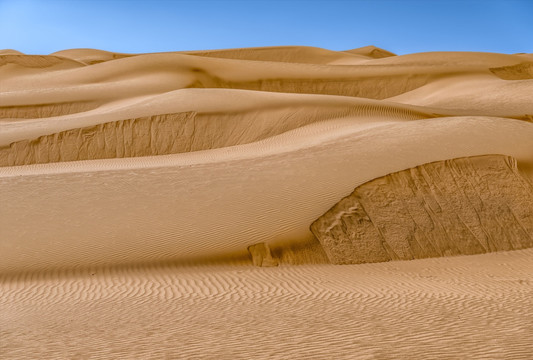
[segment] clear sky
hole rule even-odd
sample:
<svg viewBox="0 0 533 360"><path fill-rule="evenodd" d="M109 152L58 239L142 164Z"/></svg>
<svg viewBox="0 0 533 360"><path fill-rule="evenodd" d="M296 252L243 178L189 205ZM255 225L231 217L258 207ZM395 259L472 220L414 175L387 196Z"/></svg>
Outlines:
<svg viewBox="0 0 533 360"><path fill-rule="evenodd" d="M306 45L338 50L345 50L368 45L375 45L399 54L429 51L483 51L509 53L533 52L533 0L331 0L327 1L267 0L173 0L0 0L0 48L11 48L30 54L45 54L68 48L93 48L128 53L287 45Z"/></svg>

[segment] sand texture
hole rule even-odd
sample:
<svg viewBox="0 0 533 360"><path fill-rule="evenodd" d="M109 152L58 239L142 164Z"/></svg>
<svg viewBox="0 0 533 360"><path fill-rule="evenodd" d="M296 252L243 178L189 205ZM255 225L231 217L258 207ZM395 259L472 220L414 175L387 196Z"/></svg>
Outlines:
<svg viewBox="0 0 533 360"><path fill-rule="evenodd" d="M0 50L0 359L247 359L328 358L351 359L527 359L531 355L533 274L533 204L533 95L532 55L467 52L440 52L400 55L372 46L343 51L295 46L136 54L127 54L91 49L68 49L48 55L26 55L15 50Z"/></svg>
<svg viewBox="0 0 533 360"><path fill-rule="evenodd" d="M533 251L529 249L489 254L355 265L307 265L260 268L245 264L198 266L139 266L116 269L101 268L67 273L41 273L1 280L0 317L2 321L0 350L3 358L12 359L271 359L529 359L533 350L531 339L533 310L531 258Z"/></svg>
<svg viewBox="0 0 533 360"><path fill-rule="evenodd" d="M430 163L375 179L356 188L354 192L342 200L311 225L311 230L322 244L331 262L338 264L376 262L456 255L467 255L498 251L512 250L533 247L533 186L518 172L515 160L509 157L491 155L479 157L463 158Z"/></svg>

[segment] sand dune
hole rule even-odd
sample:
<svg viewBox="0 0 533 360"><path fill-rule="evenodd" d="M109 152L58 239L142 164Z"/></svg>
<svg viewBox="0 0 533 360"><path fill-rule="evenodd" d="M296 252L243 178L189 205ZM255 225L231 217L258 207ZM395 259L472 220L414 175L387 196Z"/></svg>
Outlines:
<svg viewBox="0 0 533 360"><path fill-rule="evenodd" d="M2 319L0 353L5 358L264 358L426 358L428 354L443 358L526 358L531 351L529 342L533 269L530 250L455 257L444 256L529 247L531 238L529 192L519 193L517 184L528 190L533 181L533 124L531 55L460 52L423 53L398 56L373 46L344 51L293 46L142 54L124 54L92 49L70 49L47 55L25 55L14 50L0 50L0 283ZM364 215L337 229L332 246L345 246L343 235L359 234L342 261L337 261L308 227L358 187L357 200L382 233L366 232ZM401 256L377 256L378 261L432 256L438 258L379 264L335 266L328 262L360 262L359 246L367 240L375 247L401 243L399 234L437 241L440 246L412 249ZM461 164L441 173L436 163L477 164L478 159L508 159L489 168ZM412 226L426 202L441 204L419 228ZM491 238L487 248L469 251L469 236ZM401 195L403 206L382 205ZM225 342L212 342L231 327ZM451 216L449 196L460 216ZM427 188L416 182L424 176Z"/></svg>
<svg viewBox="0 0 533 360"><path fill-rule="evenodd" d="M253 48L235 49L202 51L195 51L183 52L186 54L196 55L200 56L233 59L263 61L285 62L292 63L320 64L349 65L357 64L369 59L371 56L361 54L346 52L339 52L318 48L298 46L287 46L283 47L273 47Z"/></svg>
<svg viewBox="0 0 533 360"><path fill-rule="evenodd" d="M34 77L14 76L3 81L5 87L10 89L9 100L18 102L22 98L34 101L64 95L67 91L69 100L75 95L104 100L108 100L113 98L157 93L184 88L226 88L282 92L355 96L378 99L382 99L400 94L417 88L435 79L446 75L476 71L490 71L477 65L445 64L436 66L413 64L395 64L375 66L363 65L325 65L228 59L190 55L179 53L162 53L158 54L143 54L61 72L45 71ZM513 64L512 55L508 60L495 62L501 66ZM371 61L384 61L384 58Z"/></svg>
<svg viewBox="0 0 533 360"><path fill-rule="evenodd" d="M1 49L0 51L0 55L23 55L25 54L21 52L13 49Z"/></svg>
<svg viewBox="0 0 533 360"><path fill-rule="evenodd" d="M257 142L223 148L164 156L98 160L90 162L63 162L15 167L0 167L1 196L11 203L18 199L19 209L5 207L0 210L2 236L18 242L16 249L3 242L2 253L6 255L1 270L40 269L53 265L69 266L196 257L209 256L243 250L257 242L269 241L276 242L303 241L309 237L308 225L359 184L390 173L433 161L491 153L510 154L525 166L531 166L533 129L528 122L498 118L469 118L457 117L395 123L386 121L363 126L347 119L309 125ZM77 241L72 242L73 230Z"/></svg>
<svg viewBox="0 0 533 360"><path fill-rule="evenodd" d="M91 65L107 61L128 57L133 55L121 53L117 53L106 51L94 49L71 49L59 51L49 55L53 55L74 60L83 63L87 65Z"/></svg>
<svg viewBox="0 0 533 360"><path fill-rule="evenodd" d="M441 79L409 92L390 98L393 101L413 105L435 107L444 110L463 111L491 116L501 116L517 118L531 121L533 114L533 106L530 101L529 91L533 84L533 80L508 81L484 74L466 77L450 77Z"/></svg>
<svg viewBox="0 0 533 360"><path fill-rule="evenodd" d="M255 142L307 125L337 119L344 119L357 124L369 126L383 120L396 121L416 120L438 116L413 106L344 97L333 99L321 96L276 94L235 90L208 90L185 89L139 100L134 104L112 106L65 117L57 117L22 123L15 121L4 124L4 132L0 138L0 166L107 158L170 154L226 147ZM16 110L26 114L24 107L11 107ZM163 114L153 116L155 106ZM34 139L24 141L31 132ZM132 119L127 117L149 115Z"/></svg>

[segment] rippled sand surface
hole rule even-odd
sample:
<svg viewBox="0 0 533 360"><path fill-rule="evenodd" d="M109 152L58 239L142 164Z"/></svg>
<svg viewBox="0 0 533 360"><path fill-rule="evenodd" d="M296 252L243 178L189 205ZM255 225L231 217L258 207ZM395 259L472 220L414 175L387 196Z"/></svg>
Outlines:
<svg viewBox="0 0 533 360"><path fill-rule="evenodd" d="M1 280L2 353L4 358L28 358L55 359L59 358L100 359L114 358L189 359L284 359L288 358L391 359L464 358L487 359L528 359L532 351L533 284L532 249L511 252L388 263L340 266L327 264L259 268L246 264L190 266L143 266L114 269L105 268L66 273L32 274Z"/></svg>

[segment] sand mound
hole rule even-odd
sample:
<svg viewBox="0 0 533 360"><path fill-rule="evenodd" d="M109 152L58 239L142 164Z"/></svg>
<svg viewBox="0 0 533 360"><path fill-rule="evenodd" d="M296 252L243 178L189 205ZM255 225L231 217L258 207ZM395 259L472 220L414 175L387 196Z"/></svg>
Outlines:
<svg viewBox="0 0 533 360"><path fill-rule="evenodd" d="M112 60L119 59L131 56L135 56L130 54L117 53L106 51L94 49L71 49L59 51L49 55L59 56L63 58L71 59L85 64L90 65Z"/></svg>
<svg viewBox="0 0 533 360"><path fill-rule="evenodd" d="M530 121L533 114L533 104L529 100L529 93L533 87L533 80L508 81L497 78L493 75L483 74L466 76L451 76L442 78L412 91L388 99L389 100L406 104L436 108L441 112L454 111L458 114L463 113L515 118Z"/></svg>
<svg viewBox="0 0 533 360"><path fill-rule="evenodd" d="M58 56L30 55L24 55L14 54L8 53L10 54L0 54L0 66L3 66L7 64L11 64L20 66L26 68L44 68L53 67L55 70L60 69L65 69L76 68L84 65L79 62Z"/></svg>
<svg viewBox="0 0 533 360"><path fill-rule="evenodd" d="M350 195L342 200L311 225L311 229L323 245L331 262L339 264L373 262L468 254L473 254L533 247L533 185L520 176L513 158L501 156L484 156L441 161L424 165L376 179L360 186Z"/></svg>
<svg viewBox="0 0 533 360"><path fill-rule="evenodd" d="M490 67L507 66L513 65L524 60L520 55L512 55L495 53L473 52L427 52L423 53L417 53L376 59L364 65L385 65L408 66L419 71L426 67L430 68L445 69L452 69L468 71L470 76L477 72L488 73Z"/></svg>
<svg viewBox="0 0 533 360"><path fill-rule="evenodd" d="M21 52L16 50L10 49L1 49L0 51L0 55L23 55L25 54Z"/></svg>
<svg viewBox="0 0 533 360"><path fill-rule="evenodd" d="M264 61L316 64L332 64L341 65L357 64L369 58L364 54L342 52L338 52L314 47L296 46L285 46L283 47L272 47L254 48L236 49L183 52L187 54L209 57L214 57L232 59Z"/></svg>

